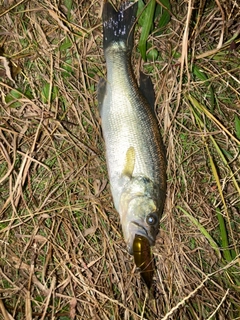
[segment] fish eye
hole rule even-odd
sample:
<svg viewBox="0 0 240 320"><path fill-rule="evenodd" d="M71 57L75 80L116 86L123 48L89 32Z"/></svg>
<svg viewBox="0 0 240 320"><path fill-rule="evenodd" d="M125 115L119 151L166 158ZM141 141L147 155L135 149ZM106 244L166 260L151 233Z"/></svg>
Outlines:
<svg viewBox="0 0 240 320"><path fill-rule="evenodd" d="M149 215L148 213L146 220L147 224L151 226L156 224L158 220L157 216L155 215L157 214L150 213Z"/></svg>

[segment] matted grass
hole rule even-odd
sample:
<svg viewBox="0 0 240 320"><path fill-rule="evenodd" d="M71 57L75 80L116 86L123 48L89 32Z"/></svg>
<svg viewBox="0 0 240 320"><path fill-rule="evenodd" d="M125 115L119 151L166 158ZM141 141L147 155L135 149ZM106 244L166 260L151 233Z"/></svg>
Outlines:
<svg viewBox="0 0 240 320"><path fill-rule="evenodd" d="M240 143L240 78L239 29L240 9L237 1L171 2L171 20L159 33L157 29L158 16L148 40L148 47L158 50L158 60L142 62L137 46L141 29L136 28L136 45L133 56L133 65L137 75L141 69L151 75L156 91L156 111L166 147L168 163L168 187L166 204L156 245L153 249L156 267L153 289L149 296L134 266L133 259L126 251L118 215L114 209L109 187L96 96L96 87L99 80L106 72L102 48L101 12L103 1L26 1L2 1L0 12L1 99L0 120L0 319L183 319L240 319L239 231L240 221L239 161Z"/></svg>

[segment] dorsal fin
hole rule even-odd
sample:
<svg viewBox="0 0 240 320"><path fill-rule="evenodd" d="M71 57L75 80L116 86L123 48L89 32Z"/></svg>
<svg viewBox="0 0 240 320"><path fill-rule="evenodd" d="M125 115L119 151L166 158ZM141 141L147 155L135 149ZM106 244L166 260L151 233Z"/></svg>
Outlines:
<svg viewBox="0 0 240 320"><path fill-rule="evenodd" d="M142 93L153 110L154 110L155 98L154 88L150 77L141 72L140 73L140 89Z"/></svg>

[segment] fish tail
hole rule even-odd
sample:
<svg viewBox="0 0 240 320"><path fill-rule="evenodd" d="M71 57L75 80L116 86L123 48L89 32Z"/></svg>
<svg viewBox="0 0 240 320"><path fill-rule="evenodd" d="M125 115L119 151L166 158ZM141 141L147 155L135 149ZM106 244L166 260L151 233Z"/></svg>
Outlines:
<svg viewBox="0 0 240 320"><path fill-rule="evenodd" d="M103 45L104 51L113 43L123 42L130 51L133 46L133 41L134 25L136 18L137 6L137 2L133 3L127 1L123 3L117 12L112 5L107 1L104 4L102 17L103 21Z"/></svg>

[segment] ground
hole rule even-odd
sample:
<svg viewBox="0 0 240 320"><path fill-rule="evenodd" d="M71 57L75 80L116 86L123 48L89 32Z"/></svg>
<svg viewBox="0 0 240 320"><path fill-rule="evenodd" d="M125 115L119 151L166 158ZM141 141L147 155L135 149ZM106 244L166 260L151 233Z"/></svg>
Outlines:
<svg viewBox="0 0 240 320"><path fill-rule="evenodd" d="M103 53L101 16L103 0L26 1L1 1L0 16L0 90L1 94L0 119L0 319L182 319L240 319L239 271L240 177L240 113L240 75L239 32L240 7L236 0L170 2L162 1L165 11L159 6L148 39L146 62L142 59L138 45L144 21L136 25L133 67L137 78L141 70L152 77L156 95L156 113L166 149L168 185L166 204L153 254L156 268L152 290L149 292L141 280L132 258L127 252L118 215L113 206L108 180L105 156L96 96L96 90L99 79L107 74ZM160 19L163 12L168 12L170 19L165 23Z"/></svg>

